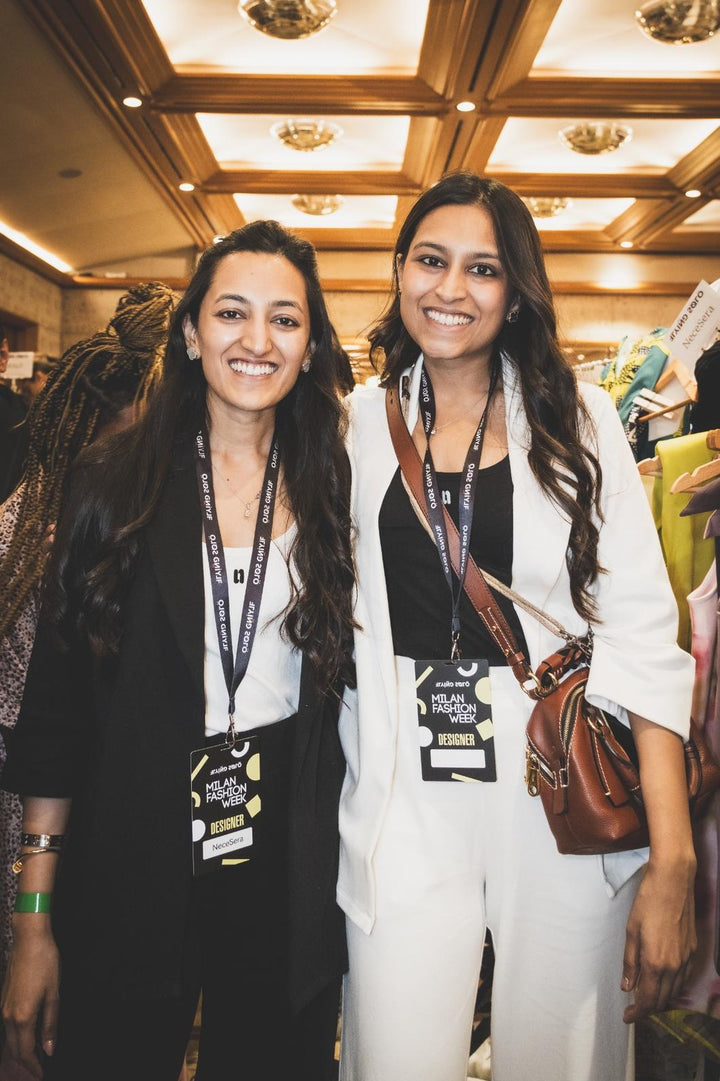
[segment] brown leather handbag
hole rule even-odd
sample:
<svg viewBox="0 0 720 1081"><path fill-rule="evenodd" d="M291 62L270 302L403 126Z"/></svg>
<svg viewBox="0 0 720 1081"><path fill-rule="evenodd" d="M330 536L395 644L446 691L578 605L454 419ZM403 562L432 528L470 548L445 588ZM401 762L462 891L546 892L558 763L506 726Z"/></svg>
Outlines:
<svg viewBox="0 0 720 1081"><path fill-rule="evenodd" d="M585 693L592 650L592 631L581 638L569 634L557 621L490 575L484 575L470 558L464 588L483 623L504 654L523 690L535 701L526 729L526 784L530 795L540 797L559 851L565 854L599 854L645 847L649 839L637 761L631 731L617 719L587 702ZM565 641L565 645L533 670L518 644L488 586L488 581ZM691 816L696 819L706 812L720 784L720 768L713 758L701 729L691 720L689 739L684 744L686 775ZM391 437L403 475L417 513L427 522L420 457L405 424L396 390L390 387L386 393L386 408ZM452 565L457 574L459 547L458 531L449 515L444 511Z"/></svg>

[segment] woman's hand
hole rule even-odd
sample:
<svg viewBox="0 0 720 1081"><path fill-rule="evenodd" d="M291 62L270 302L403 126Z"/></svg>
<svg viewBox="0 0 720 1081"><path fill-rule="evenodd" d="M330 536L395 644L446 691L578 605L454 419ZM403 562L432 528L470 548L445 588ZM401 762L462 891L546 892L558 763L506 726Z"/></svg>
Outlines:
<svg viewBox="0 0 720 1081"><path fill-rule="evenodd" d="M634 1003L624 1010L624 1021L630 1023L666 1009L679 994L689 974L696 945L694 897L695 860L681 861L674 864L653 864L652 857L646 868L628 921L621 987L625 991L634 991Z"/></svg>
<svg viewBox="0 0 720 1081"><path fill-rule="evenodd" d="M664 1010L679 993L688 975L696 945L694 891L696 863L691 832L682 740L674 733L630 712L630 721L639 757L641 783L650 836L650 857L628 920L621 987L625 991L634 991L634 1003L624 1011L624 1020L630 1023L650 1014Z"/></svg>
<svg viewBox="0 0 720 1081"><path fill-rule="evenodd" d="M59 960L58 951L50 929L49 917L34 913L16 914L13 923L13 945L2 997L2 1011L5 1028L8 1053L28 1070L33 1077L41 1080L43 1072L37 1053L38 1042L47 1056L53 1053L57 1027L59 975Z"/></svg>

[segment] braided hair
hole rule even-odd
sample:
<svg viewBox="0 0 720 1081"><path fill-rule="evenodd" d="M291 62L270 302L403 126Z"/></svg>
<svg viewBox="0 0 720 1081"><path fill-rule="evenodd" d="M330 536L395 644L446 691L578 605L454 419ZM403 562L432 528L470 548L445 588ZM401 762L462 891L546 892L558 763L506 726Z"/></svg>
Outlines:
<svg viewBox="0 0 720 1081"><path fill-rule="evenodd" d="M68 470L79 453L128 406L142 406L161 375L163 350L176 297L163 283L153 282L134 287L122 296L106 329L76 343L60 359L28 413L29 450L20 484L22 491L22 509L6 552L0 563L0 636L6 634L24 608L33 590L41 583L46 557L46 536L56 521L64 497Z"/></svg>

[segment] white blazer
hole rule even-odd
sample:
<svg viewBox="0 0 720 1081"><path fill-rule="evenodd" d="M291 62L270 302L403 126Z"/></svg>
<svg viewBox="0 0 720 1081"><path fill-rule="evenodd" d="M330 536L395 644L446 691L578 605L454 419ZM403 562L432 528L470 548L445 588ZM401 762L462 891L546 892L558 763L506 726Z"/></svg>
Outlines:
<svg viewBox="0 0 720 1081"><path fill-rule="evenodd" d="M601 623L594 628L594 650L587 687L588 700L627 721L628 709L684 736L688 735L695 660L677 645L677 612L651 510L621 424L608 393L585 382L579 386L597 429L597 452L602 468L602 514L598 559L605 571L595 586ZM352 511L356 530L357 616L360 627L355 636L358 691L347 693L339 729L348 766L340 807L341 851L338 899L342 909L368 934L373 925L375 909L372 862L392 786L398 718L398 688L378 522L381 504L398 465L387 426L384 389L358 385L348 399L351 419L348 444L353 476ZM530 437L514 363L505 356L502 366L510 465L513 484L513 589L555 617L569 632L583 634L587 625L573 609L565 557L569 539L569 521L543 493L528 464ZM521 609L517 610L534 668L561 644L559 639ZM647 857L647 851L600 857L608 887L613 893ZM409 430L415 428L422 357L405 374L410 376Z"/></svg>

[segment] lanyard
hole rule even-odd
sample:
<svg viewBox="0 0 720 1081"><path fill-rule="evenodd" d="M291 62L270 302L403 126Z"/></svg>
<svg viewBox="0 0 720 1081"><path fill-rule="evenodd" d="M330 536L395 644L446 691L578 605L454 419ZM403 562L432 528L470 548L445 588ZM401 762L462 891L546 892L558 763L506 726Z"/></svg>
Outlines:
<svg viewBox="0 0 720 1081"><path fill-rule="evenodd" d="M209 444L202 429L196 436L196 466L199 492L203 513L203 528L209 563L214 611L220 655L229 696L227 744L234 745L236 738L234 720L236 691L247 671L258 621L265 576L272 535L272 526L280 463L279 445L275 434L267 461L254 536L252 552L240 623L240 632L234 665L233 660L227 571L215 502Z"/></svg>
<svg viewBox="0 0 720 1081"><path fill-rule="evenodd" d="M451 661L458 660L461 655L459 646L460 634L460 622L459 609L468 565L474 505L480 463L488 413L499 375L499 366L494 362L491 373L486 404L466 456L462 475L459 504L458 530L460 543L457 590L455 589L449 551L448 537L436 474L430 448L430 436L435 423L435 400L429 375L424 365L421 372L420 407L426 439L426 449L423 461L423 474L425 499L429 520L445 577L448 583L452 599L451 634Z"/></svg>

